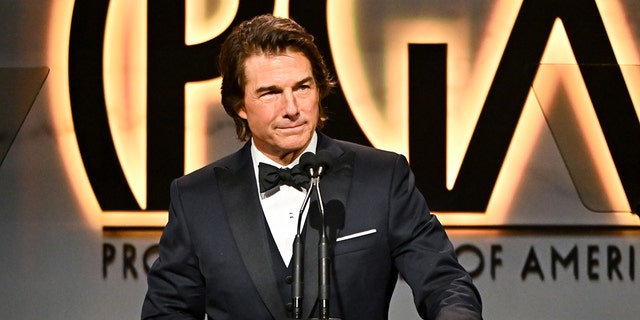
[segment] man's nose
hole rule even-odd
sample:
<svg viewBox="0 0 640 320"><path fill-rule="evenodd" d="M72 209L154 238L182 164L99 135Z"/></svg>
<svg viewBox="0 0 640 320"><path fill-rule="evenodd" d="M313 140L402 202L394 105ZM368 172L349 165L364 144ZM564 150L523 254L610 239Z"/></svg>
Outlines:
<svg viewBox="0 0 640 320"><path fill-rule="evenodd" d="M292 91L286 90L284 93L284 110L286 115L290 116L297 115L299 111L298 109L297 102L294 95Z"/></svg>

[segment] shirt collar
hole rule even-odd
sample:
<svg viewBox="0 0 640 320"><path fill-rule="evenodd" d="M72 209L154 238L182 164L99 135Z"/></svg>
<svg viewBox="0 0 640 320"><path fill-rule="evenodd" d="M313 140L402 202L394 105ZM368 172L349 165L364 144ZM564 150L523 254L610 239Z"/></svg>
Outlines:
<svg viewBox="0 0 640 320"><path fill-rule="evenodd" d="M300 159L301 155L307 152L317 153L316 152L318 138L317 133L315 130L308 145L304 151L293 161L288 165L284 166L274 161L269 158L256 147L252 137L251 140L251 153L253 164L256 183L257 185L259 181L258 168L259 163L265 163L274 166L278 168L284 168L282 167L290 168L298 164Z"/></svg>

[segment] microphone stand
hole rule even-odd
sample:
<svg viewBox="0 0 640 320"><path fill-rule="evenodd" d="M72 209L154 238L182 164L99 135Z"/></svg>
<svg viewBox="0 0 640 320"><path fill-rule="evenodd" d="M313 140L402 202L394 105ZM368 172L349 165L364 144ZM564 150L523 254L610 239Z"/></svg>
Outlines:
<svg viewBox="0 0 640 320"><path fill-rule="evenodd" d="M300 162L308 166L310 179L309 188L306 193L299 215L297 230L293 243L293 255L292 304L293 305L292 312L294 319L301 319L303 310L303 286L304 246L301 240L301 230L303 213L314 187L318 197L318 204L321 217L321 229L318 247L318 300L320 307L320 318L312 318L309 320L340 320L340 318L329 318L330 302L330 272L331 260L329 246L329 242L326 233L325 213L319 184L321 175L331 166L332 160L328 152L325 152L318 160L313 153L305 153L301 158ZM317 166L317 172L314 171Z"/></svg>
<svg viewBox="0 0 640 320"><path fill-rule="evenodd" d="M319 183L319 178L322 173L323 168L321 165L318 170L318 174L314 182L318 199L318 204L321 215L321 229L318 247L318 299L320 310L320 318L311 318L311 320L340 320L340 318L329 318L330 304L330 273L331 259L329 247L329 242L326 233L325 213Z"/></svg>
<svg viewBox="0 0 640 320"><path fill-rule="evenodd" d="M299 215L296 234L293 243L293 262L292 297L292 311L294 319L301 319L303 310L303 293L304 283L303 279L304 255L304 246L301 239L301 231L302 219L305 207L306 207L315 183L314 179L320 179L313 177L313 168L310 168L310 184L305 196L303 203L300 210Z"/></svg>

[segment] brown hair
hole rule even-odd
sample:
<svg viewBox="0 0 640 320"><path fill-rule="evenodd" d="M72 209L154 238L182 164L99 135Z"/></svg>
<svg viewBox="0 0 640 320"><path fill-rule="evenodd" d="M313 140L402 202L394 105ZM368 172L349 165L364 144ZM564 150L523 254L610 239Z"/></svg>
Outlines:
<svg viewBox="0 0 640 320"><path fill-rule="evenodd" d="M313 36L306 32L304 28L291 19L275 17L271 15L262 15L243 22L234 28L223 44L221 50L218 62L218 67L222 76L222 103L226 112L232 117L235 123L237 136L242 141L248 140L252 135L246 120L241 118L237 112L242 106L244 99L244 90L246 79L244 64L247 58L253 55L277 55L287 50L302 52L310 62L313 76L319 91L320 100L327 96L334 84L322 56L313 41ZM319 105L319 115L318 128L322 128L327 118L323 106Z"/></svg>

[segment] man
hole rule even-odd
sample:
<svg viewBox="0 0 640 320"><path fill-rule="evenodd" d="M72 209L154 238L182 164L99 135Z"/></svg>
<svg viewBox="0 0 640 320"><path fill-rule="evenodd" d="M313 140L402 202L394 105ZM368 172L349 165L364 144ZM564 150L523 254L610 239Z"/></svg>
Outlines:
<svg viewBox="0 0 640 320"><path fill-rule="evenodd" d="M399 272L411 287L418 312L425 319L481 319L480 297L469 275L458 263L452 246L436 217L430 214L424 199L414 186L414 177L405 158L400 155L329 138L318 131L326 119L320 100L329 93L333 83L311 36L292 20L265 15L245 22L234 29L223 45L219 60L222 77L222 101L226 111L235 120L238 138L248 141L242 149L197 171L173 181L168 223L160 240L159 255L148 276L149 287L142 310L143 319L203 319L205 314L211 319L286 319L291 317L292 242L297 232L298 218L302 216L304 251L304 293L302 301L302 318L318 317L318 258L316 254L322 227L321 203L323 206L328 240L332 249L330 272L330 297L326 308L332 317L339 317L344 320L387 319L389 305ZM298 185L292 179L277 187L260 188L262 172L267 166L294 168L275 175L284 179L294 177L301 154L316 151L330 154L333 159L320 180L321 197L314 193L310 205L300 211L309 183Z"/></svg>

